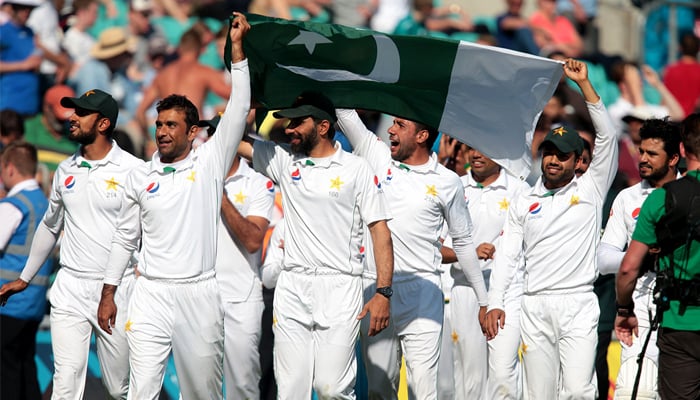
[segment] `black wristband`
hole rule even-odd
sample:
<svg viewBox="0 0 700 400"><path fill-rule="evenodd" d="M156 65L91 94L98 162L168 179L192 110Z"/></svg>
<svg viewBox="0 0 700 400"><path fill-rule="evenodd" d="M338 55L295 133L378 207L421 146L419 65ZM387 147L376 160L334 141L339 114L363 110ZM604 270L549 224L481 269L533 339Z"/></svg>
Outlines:
<svg viewBox="0 0 700 400"><path fill-rule="evenodd" d="M634 302L630 302L629 304L623 305L616 303L616 311L618 316L627 318L628 317L635 316L634 311Z"/></svg>

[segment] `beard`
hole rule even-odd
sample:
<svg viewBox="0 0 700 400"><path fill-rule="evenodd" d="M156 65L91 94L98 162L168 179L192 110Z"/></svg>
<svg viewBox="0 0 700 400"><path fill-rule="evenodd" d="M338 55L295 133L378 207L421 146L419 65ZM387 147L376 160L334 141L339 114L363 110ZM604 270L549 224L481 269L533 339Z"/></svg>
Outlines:
<svg viewBox="0 0 700 400"><path fill-rule="evenodd" d="M295 143L291 144L291 148L293 152L308 155L319 142L318 134L316 126L314 126L311 132L307 135L300 135L300 139L299 143Z"/></svg>
<svg viewBox="0 0 700 400"><path fill-rule="evenodd" d="M95 140L98 134L96 125L98 121L97 118L93 123L92 127L87 131L79 130L74 133L69 133L69 139L70 139L83 145L87 145L92 144Z"/></svg>
<svg viewBox="0 0 700 400"><path fill-rule="evenodd" d="M664 164L661 168L655 169L647 164L643 165L651 169L649 173L642 173L640 170L640 177L650 182L655 182L660 180L667 175L669 171L669 166Z"/></svg>

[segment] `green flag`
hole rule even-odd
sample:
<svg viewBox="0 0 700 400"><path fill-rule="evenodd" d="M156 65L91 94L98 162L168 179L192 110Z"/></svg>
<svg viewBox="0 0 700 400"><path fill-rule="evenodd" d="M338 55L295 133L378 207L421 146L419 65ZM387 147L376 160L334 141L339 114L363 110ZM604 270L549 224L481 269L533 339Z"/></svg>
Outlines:
<svg viewBox="0 0 700 400"><path fill-rule="evenodd" d="M439 129L478 149L498 162L517 176L526 176L529 169L530 153L525 141L526 133L533 130L536 117L553 92L562 72L561 65L553 61L520 53L445 39L392 35L337 25L292 21L247 14L251 29L244 41L244 50L249 61L253 98L268 109L288 108L299 93L305 90L317 90L329 96L338 108L358 108L377 111L421 122ZM225 62L230 68L230 43L226 43Z"/></svg>

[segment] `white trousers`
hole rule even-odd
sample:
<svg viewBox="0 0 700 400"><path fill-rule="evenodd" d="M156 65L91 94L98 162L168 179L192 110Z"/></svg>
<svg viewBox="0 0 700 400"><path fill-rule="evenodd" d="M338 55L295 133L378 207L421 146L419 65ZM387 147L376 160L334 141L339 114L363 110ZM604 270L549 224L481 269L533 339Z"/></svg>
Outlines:
<svg viewBox="0 0 700 400"><path fill-rule="evenodd" d="M621 343L621 364L616 381L615 400L630 400L638 368L637 358L650 331L651 323L650 312L653 318L656 313L656 305L653 301L653 291L655 284L655 273L648 272L638 280L633 294L633 298L635 306L634 311L638 321L638 329L639 337L634 337L631 347ZM638 399L652 399L657 398L658 359L659 351L656 344L658 330L654 330L651 335L642 365L642 373L638 389Z"/></svg>
<svg viewBox="0 0 700 400"><path fill-rule="evenodd" d="M218 285L213 272L200 278L184 282L152 280L141 277L137 279L130 303L128 314L130 329L126 330L131 353L130 364L131 369L129 399L140 400L155 400L159 398L169 353L173 354L182 399L222 399L223 355L224 338L223 311Z"/></svg>
<svg viewBox="0 0 700 400"><path fill-rule="evenodd" d="M312 387L320 399L355 399L354 388L357 370L355 347L359 331L360 322L357 317L362 307L362 281L360 277L341 274L313 275L282 270L275 291L273 314L274 348L274 366L280 400L290 400L311 399Z"/></svg>
<svg viewBox="0 0 700 400"><path fill-rule="evenodd" d="M522 300L522 283L512 283L506 292L505 301L506 325L493 340L486 341L478 322L479 305L473 288L465 285L454 285L451 292L452 332L452 350L455 364L454 368L455 400L486 399L492 400L507 399L515 400L522 398L522 377L518 351L521 342L520 323L520 304ZM484 278L488 282L490 271L484 271Z"/></svg>
<svg viewBox="0 0 700 400"><path fill-rule="evenodd" d="M260 399L259 383L261 375L261 369L259 355L259 346L262 329L261 321L264 308L263 300L257 301L235 302L224 302L224 379L226 396L226 400L253 399Z"/></svg>
<svg viewBox="0 0 700 400"><path fill-rule="evenodd" d="M370 389L370 398L395 399L398 381L396 365L400 366L401 354L405 357L409 399L417 399L424 400L437 399L437 378L444 310L444 297L441 289L439 276L429 278L423 277L393 283L394 294L391 299L391 325L381 335L373 337L363 337L363 356L367 365L379 360L381 365L371 365L375 368L379 368L383 365L389 365L388 371L373 373L368 366L368 385ZM372 291L371 287L365 292L369 295Z"/></svg>
<svg viewBox="0 0 700 400"><path fill-rule="evenodd" d="M525 395L525 399L595 399L597 394L594 365L597 341L597 328L600 312L596 295L592 292L555 295L523 295L521 321Z"/></svg>
<svg viewBox="0 0 700 400"><path fill-rule="evenodd" d="M108 396L115 399L126 399L129 386L129 351L125 334L126 312L129 297L134 281L133 275L124 278L116 293L115 302L119 310L112 335L106 333L98 326L97 313L103 284L101 279L88 279L75 276L65 269L60 269L50 292L51 310L50 314L51 330L51 337L55 368L52 399L71 400L83 400L91 335L95 333L96 347L102 375L102 381Z"/></svg>

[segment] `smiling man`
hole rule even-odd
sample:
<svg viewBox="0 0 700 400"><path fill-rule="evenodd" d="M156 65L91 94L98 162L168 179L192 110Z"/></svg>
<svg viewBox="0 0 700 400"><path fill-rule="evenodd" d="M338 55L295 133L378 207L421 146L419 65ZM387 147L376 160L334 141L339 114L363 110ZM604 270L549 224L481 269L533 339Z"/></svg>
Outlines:
<svg viewBox="0 0 700 400"><path fill-rule="evenodd" d="M565 75L577 84L582 91L594 124L596 136L592 161L587 172L580 177L575 177L575 168L584 146L578 132L561 127L550 131L540 146L543 175L530 190L525 191L513 201L507 216L501 246L492 271L487 320L487 334L492 338L505 324L504 300L506 291L517 271L520 254L524 253L525 275L520 318L524 372L524 385L530 398L544 399L561 398L595 398L596 384L593 378L599 314L598 301L593 291L593 284L598 274L595 256L602 219L602 205L616 172L617 160L616 136L608 113L588 78L586 64L569 58L564 65Z"/></svg>
<svg viewBox="0 0 700 400"><path fill-rule="evenodd" d="M182 399L222 399L224 313L215 275L216 245L224 179L232 163L236 148L243 134L250 105L250 80L247 60L243 51L242 39L251 28L242 14L234 13L229 34L232 42L231 97L213 138L194 150L192 143L198 132L199 115L195 105L184 96L170 95L159 102L157 107L156 138L158 149L151 161L130 174L125 185L125 204L119 217L104 278L104 285L98 313L99 326L109 334L125 329L130 351L130 397L136 399L158 399L169 354L173 352ZM138 248L140 242L142 247L139 267L140 277L136 282L129 306L118 310L113 298L131 254ZM120 315L126 315L126 323L122 325L114 319Z"/></svg>
<svg viewBox="0 0 700 400"><path fill-rule="evenodd" d="M18 279L0 287L0 302L6 301L8 297L46 279L40 275L40 267L52 252L62 232L59 261L61 267L50 291L51 336L55 369L52 394L55 398L78 399L83 397L91 336L95 333L98 357L103 376L102 381L108 396L115 399L126 399L129 383L128 346L123 328L116 331L114 335L107 335L99 329L96 314L102 279L105 273L112 236L116 229L117 217L125 201L124 194L126 175L144 163L121 149L112 138L118 114L118 105L111 95L98 89L88 91L78 98L62 97L61 106L76 109L70 118L70 139L81 144L79 150L72 156L60 163L54 177L47 211L37 229L27 261ZM118 306L126 308L134 280L133 268L127 268L128 258L121 275L122 285L114 298ZM121 314L115 323L122 327L127 320Z"/></svg>
<svg viewBox="0 0 700 400"><path fill-rule="evenodd" d="M641 140L639 147L639 175L642 181L620 192L614 200L609 218L597 254L599 267L601 274L617 274L633 234L642 205L651 192L678 177L677 165L680 160L680 126L672 122L655 119L644 121L639 133ZM654 291L656 276L651 264L652 258L648 257L635 287L633 296L634 304L632 311L637 317L639 322L639 334L631 345L621 340L621 364L616 381L615 399L630 399L638 366L637 357L648 334L652 334L642 366L644 373L638 387L640 398L656 398L657 394L658 349L656 345L657 331L650 332L651 322L649 314L655 315ZM622 309L621 314L631 310Z"/></svg>

